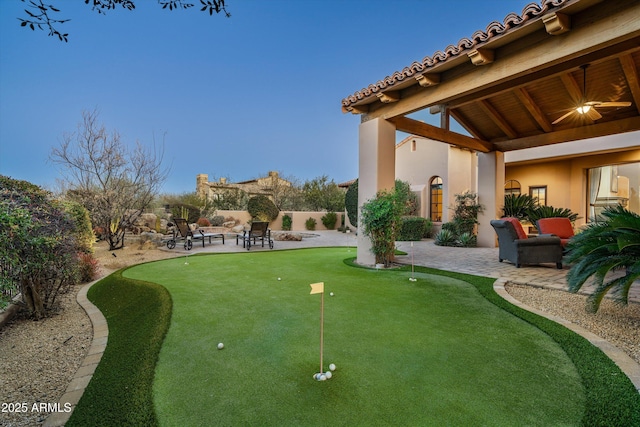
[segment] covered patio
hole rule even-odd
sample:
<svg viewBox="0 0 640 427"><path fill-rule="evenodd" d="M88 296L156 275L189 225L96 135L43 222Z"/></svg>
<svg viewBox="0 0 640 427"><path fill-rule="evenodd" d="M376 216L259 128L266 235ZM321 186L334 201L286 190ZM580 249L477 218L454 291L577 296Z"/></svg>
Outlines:
<svg viewBox="0 0 640 427"><path fill-rule="evenodd" d="M473 35L428 56L343 99L342 110L361 116L359 135L359 205L374 197L377 192L394 187L396 131L402 131L474 151L477 155L478 195L486 209L479 219L478 244L485 247L495 247L495 235L488 221L498 217L504 199L504 152L636 131L640 129L640 3L634 0L603 1L599 0L544 0L539 4L531 3L519 14L508 14L503 21L490 23L484 31L476 31ZM368 238L360 233L358 240L358 262L367 265L375 263ZM412 118L410 114L426 109L440 114L440 127L433 126ZM469 136L450 130L451 117L468 132Z"/></svg>

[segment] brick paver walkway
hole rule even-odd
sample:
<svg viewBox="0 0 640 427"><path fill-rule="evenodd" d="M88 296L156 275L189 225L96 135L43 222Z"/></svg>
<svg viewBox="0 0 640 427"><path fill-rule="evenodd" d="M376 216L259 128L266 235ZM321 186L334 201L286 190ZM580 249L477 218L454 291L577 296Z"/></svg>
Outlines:
<svg viewBox="0 0 640 427"><path fill-rule="evenodd" d="M396 247L408 255L396 257L398 261L405 264L411 264L411 254L413 254L414 265L422 266L500 279L510 282L567 291L566 275L569 270L567 266L560 270L556 268L555 264L546 264L517 267L508 261L500 263L498 259L498 248L460 248L436 246L431 239L418 242L402 242L397 242ZM640 302L640 285L633 285L630 292L630 301Z"/></svg>

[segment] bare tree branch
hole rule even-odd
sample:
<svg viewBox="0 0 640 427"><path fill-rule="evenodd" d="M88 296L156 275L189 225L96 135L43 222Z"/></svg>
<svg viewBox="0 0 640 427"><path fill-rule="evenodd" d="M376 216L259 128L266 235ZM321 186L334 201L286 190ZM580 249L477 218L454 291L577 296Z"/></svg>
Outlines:
<svg viewBox="0 0 640 427"><path fill-rule="evenodd" d="M52 13L57 13L61 10L50 4L45 4L43 0L20 0L28 5L25 10L26 18L18 18L22 27L49 31L49 36L57 36L60 41L68 42L68 33L61 33L55 26L65 23L70 19L56 19L52 17ZM86 5L91 5L92 10L104 15L107 11L116 9L117 6L130 11L135 9L135 0L84 0ZM209 12L210 16L214 14L224 13L225 17L230 17L231 15L226 8L225 0L200 0L201 7L200 11ZM186 1L178 0L157 0L159 5L164 9L172 10L179 9L187 10L194 7L194 4Z"/></svg>
<svg viewBox="0 0 640 427"><path fill-rule="evenodd" d="M111 250L124 247L124 233L150 205L167 176L169 169L163 167L164 144L159 150L155 145L151 148L144 146L138 142L132 151L127 148L116 131L108 132L103 125L98 124L98 111L83 112L83 121L79 124L76 132L64 135L60 146L52 149L51 160L62 167L70 196L88 209L94 225L102 228L107 237Z"/></svg>

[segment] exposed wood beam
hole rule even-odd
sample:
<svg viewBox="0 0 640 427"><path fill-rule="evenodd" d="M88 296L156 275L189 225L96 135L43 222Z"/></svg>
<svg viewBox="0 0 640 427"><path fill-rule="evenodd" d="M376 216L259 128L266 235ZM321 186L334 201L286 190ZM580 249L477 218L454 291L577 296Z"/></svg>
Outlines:
<svg viewBox="0 0 640 427"><path fill-rule="evenodd" d="M571 74L562 74L561 77L562 82L569 95L574 102L576 107L583 99L584 95L580 86L578 82L573 78Z"/></svg>
<svg viewBox="0 0 640 427"><path fill-rule="evenodd" d="M546 116L535 102L527 90L523 88L520 88L514 91L517 97L541 128L543 130L546 132L551 132L553 129L551 123Z"/></svg>
<svg viewBox="0 0 640 427"><path fill-rule="evenodd" d="M416 120L405 117L396 117L389 120L396 125L397 130L443 142L463 148L484 152L488 152L493 151L494 147L490 142L479 140L444 129L439 128Z"/></svg>
<svg viewBox="0 0 640 427"><path fill-rule="evenodd" d="M569 74L564 74L560 77L564 85L572 99L575 103L575 107L579 106L585 101L587 101L586 96L583 91L578 82ZM583 117L585 121L589 124L593 124L595 122L592 118L585 114Z"/></svg>
<svg viewBox="0 0 640 427"><path fill-rule="evenodd" d="M631 91L635 106L637 111L640 113L640 79L635 64L631 55L625 55L618 58L621 64L628 84Z"/></svg>
<svg viewBox="0 0 640 427"><path fill-rule="evenodd" d="M443 103L458 104L454 100L463 100L467 97L493 93L497 90L521 85L580 65L586 62L617 54L637 48L640 37L640 22L637 18L640 13L640 1L618 10L603 4L600 8L609 8L612 12L601 19L573 25L571 30L560 37L550 36L527 48L511 53L506 57L501 57L490 66L469 74L461 75L451 79L443 79L437 86L410 94L394 104L381 106L379 105L363 117L364 121L379 118L389 119L396 116L405 115L435 104Z"/></svg>
<svg viewBox="0 0 640 427"><path fill-rule="evenodd" d="M468 132L476 139L481 140L485 140L484 135L473 125L471 121L467 120L467 118L461 114L456 110L450 108L450 115L453 116L456 121Z"/></svg>
<svg viewBox="0 0 640 427"><path fill-rule="evenodd" d="M564 130L511 140L492 143L496 150L505 152L509 151L548 145L565 142L623 133L640 130L640 116L620 120L578 127Z"/></svg>
<svg viewBox="0 0 640 427"><path fill-rule="evenodd" d="M478 103L481 108L489 117L505 134L509 139L514 139L517 137L517 133L515 131L507 122L501 114L486 100L482 100Z"/></svg>

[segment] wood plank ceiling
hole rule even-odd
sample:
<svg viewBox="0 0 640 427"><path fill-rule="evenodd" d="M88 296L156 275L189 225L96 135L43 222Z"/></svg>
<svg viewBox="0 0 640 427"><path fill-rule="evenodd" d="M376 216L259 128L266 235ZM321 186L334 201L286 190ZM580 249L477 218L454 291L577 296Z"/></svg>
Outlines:
<svg viewBox="0 0 640 427"><path fill-rule="evenodd" d="M362 121L381 118L393 121L400 130L480 151L507 151L632 131L640 129L640 2L625 0L602 2L598 0L564 0L555 2L543 1L542 6L530 5L523 12L518 25L509 24L516 18L507 15L502 33L492 32L488 26L486 39L468 48L461 40L461 50L434 64L434 58L427 58L343 100L343 111L362 115ZM472 139L407 118L411 113L424 108L435 108L452 117L468 131ZM594 120L574 109L586 101L631 103L629 106L595 107L602 117ZM573 109L574 113L557 123L553 122Z"/></svg>

